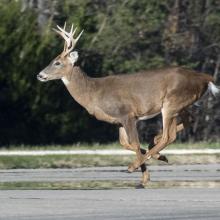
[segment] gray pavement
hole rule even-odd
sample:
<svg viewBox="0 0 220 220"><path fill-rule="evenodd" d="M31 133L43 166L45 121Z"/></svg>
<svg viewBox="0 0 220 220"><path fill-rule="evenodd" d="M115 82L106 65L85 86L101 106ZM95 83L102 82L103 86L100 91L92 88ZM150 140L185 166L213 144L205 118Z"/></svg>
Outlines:
<svg viewBox="0 0 220 220"><path fill-rule="evenodd" d="M62 169L22 169L4 170L0 170L0 182L10 182L29 181L33 182L34 181L38 182L71 181L96 180L133 180L139 180L141 175L140 171L135 172L131 174L126 173L127 167L93 167L91 168ZM195 165L175 165L153 166L149 166L149 170L151 174L151 180L154 181L220 181L220 164L199 164Z"/></svg>
<svg viewBox="0 0 220 220"><path fill-rule="evenodd" d="M128 189L106 190L0 190L0 220L70 220L74 219L81 220L137 220L154 219L178 220L182 219L211 220L220 220L220 188L181 188L159 189ZM39 181L51 182L60 181L101 180L139 180L140 176L140 172L135 172L131 174L126 173L126 167L99 167L95 168L57 169L30 169L0 170L0 182ZM199 165L182 165L176 166L172 165L158 166L149 166L152 181L220 181L220 164L201 164Z"/></svg>
<svg viewBox="0 0 220 220"><path fill-rule="evenodd" d="M48 190L39 191L37 190L22 190L0 191L0 220L7 220L79 220L140 220L157 219L178 220L183 219L188 220L192 219L201 220L220 220L220 189L177 189L145 189L103 190Z"/></svg>

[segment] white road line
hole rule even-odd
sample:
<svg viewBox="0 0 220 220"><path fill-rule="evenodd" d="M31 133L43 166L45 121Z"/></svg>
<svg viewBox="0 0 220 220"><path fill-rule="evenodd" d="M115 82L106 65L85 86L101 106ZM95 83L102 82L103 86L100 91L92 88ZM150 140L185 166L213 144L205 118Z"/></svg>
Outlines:
<svg viewBox="0 0 220 220"><path fill-rule="evenodd" d="M131 155L135 153L130 151L125 150L109 149L107 150L37 150L33 151L29 150L25 151L24 150L18 151L12 151L14 150L8 151L0 151L0 156L13 156L11 155L20 156L35 156L54 155ZM176 155L195 154L218 154L220 153L220 149L172 149L170 150L163 150L162 153L167 154Z"/></svg>

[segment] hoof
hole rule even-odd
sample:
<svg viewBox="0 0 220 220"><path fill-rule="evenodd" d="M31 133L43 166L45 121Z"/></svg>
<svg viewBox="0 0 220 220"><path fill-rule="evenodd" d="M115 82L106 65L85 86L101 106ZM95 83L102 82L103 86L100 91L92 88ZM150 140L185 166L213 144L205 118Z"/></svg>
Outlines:
<svg viewBox="0 0 220 220"><path fill-rule="evenodd" d="M162 155L160 155L158 159L159 160L163 161L164 162L168 163L168 160L166 156Z"/></svg>
<svg viewBox="0 0 220 220"><path fill-rule="evenodd" d="M137 169L133 166L129 166L127 171L128 173L132 173Z"/></svg>
<svg viewBox="0 0 220 220"><path fill-rule="evenodd" d="M135 188L138 189L145 189L145 185L142 184L142 183L138 183L140 184L137 184Z"/></svg>
<svg viewBox="0 0 220 220"><path fill-rule="evenodd" d="M137 170L138 170L139 166L138 167L136 160L135 162L129 165L128 168L128 172L131 173Z"/></svg>
<svg viewBox="0 0 220 220"><path fill-rule="evenodd" d="M124 172L129 174L131 173L133 172L131 172L128 170L127 170Z"/></svg>

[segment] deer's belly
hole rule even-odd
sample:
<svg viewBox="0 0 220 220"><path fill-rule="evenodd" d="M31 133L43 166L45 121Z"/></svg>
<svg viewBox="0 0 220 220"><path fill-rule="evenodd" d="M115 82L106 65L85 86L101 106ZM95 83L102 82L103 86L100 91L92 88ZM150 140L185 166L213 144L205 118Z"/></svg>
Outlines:
<svg viewBox="0 0 220 220"><path fill-rule="evenodd" d="M158 112L153 114L147 115L143 115L145 116L138 117L138 120L145 120L150 119L160 114L162 112Z"/></svg>

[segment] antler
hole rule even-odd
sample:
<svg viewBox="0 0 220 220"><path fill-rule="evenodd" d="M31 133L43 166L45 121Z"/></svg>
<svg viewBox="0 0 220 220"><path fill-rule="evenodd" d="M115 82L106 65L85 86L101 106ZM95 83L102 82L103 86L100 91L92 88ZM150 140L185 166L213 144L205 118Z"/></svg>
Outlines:
<svg viewBox="0 0 220 220"><path fill-rule="evenodd" d="M70 32L68 32L65 30L66 26L66 21L63 28L61 28L61 27L57 25L58 30L54 28L53 30L59 34L59 35L63 37L65 41L63 53L63 56L65 56L71 52L75 46L77 42L81 36L84 30L81 31L79 35L75 38L74 39L74 35L77 29L77 26L73 31L73 25L72 23Z"/></svg>

